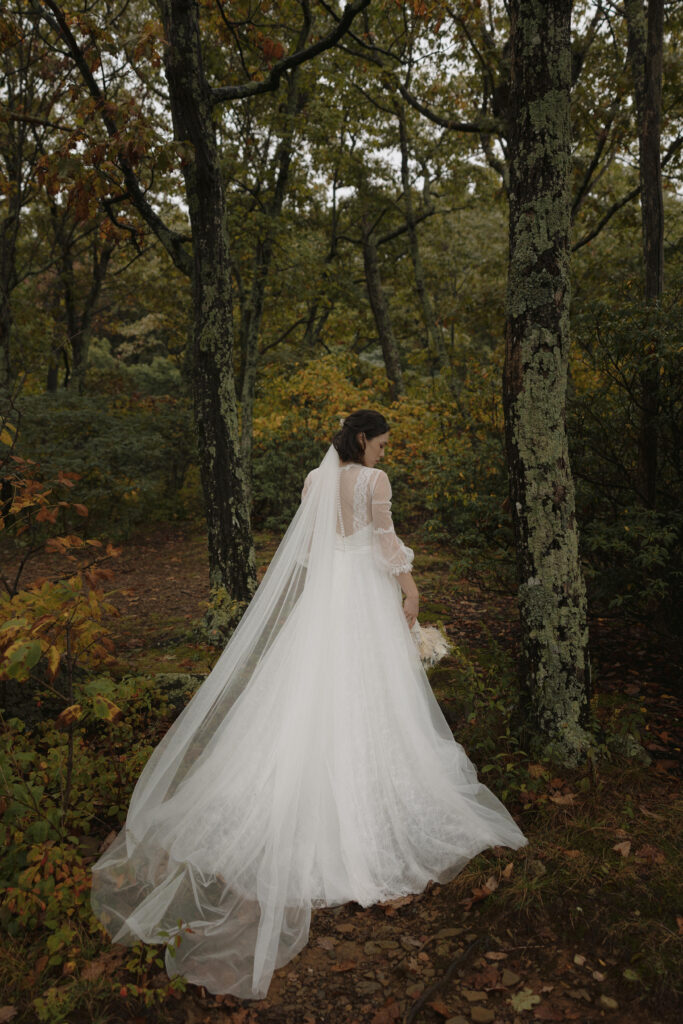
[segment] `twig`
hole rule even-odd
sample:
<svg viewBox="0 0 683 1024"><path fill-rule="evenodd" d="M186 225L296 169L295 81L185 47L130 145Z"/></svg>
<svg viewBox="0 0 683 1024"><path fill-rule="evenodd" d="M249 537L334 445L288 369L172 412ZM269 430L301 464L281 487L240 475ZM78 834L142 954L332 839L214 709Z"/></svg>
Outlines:
<svg viewBox="0 0 683 1024"><path fill-rule="evenodd" d="M403 1024L414 1024L420 1011L430 999L448 984L456 970L471 954L476 947L482 944L485 938L490 936L479 936L451 962L444 975L425 990L420 996L408 1009L404 1018Z"/></svg>

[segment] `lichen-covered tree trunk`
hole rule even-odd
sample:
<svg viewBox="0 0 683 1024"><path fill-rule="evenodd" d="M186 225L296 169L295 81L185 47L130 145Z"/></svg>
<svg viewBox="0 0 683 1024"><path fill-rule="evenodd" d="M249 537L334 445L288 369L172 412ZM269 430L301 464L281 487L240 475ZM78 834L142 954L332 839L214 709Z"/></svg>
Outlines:
<svg viewBox="0 0 683 1024"><path fill-rule="evenodd" d="M512 118L510 176L510 237L504 387L506 442L518 572L518 597L522 638L523 706L531 730L565 763L575 763L591 744L584 727L588 719L590 678L585 587L580 564L574 486L570 469L565 418L569 336L570 126L569 113L571 64L570 31L571 0L512 0L510 5Z"/></svg>
<svg viewBox="0 0 683 1024"><path fill-rule="evenodd" d="M362 242L366 283L370 305L373 313L381 346L388 380L390 384L391 394L394 399L404 393L404 388L398 346L394 335L387 303L382 284L376 245L369 233L364 232Z"/></svg>
<svg viewBox="0 0 683 1024"><path fill-rule="evenodd" d="M663 36L663 0L649 0L646 13L644 0L626 0L624 7L628 30L628 53L633 83L638 126L640 187L645 299L648 303L657 304L663 292L664 242L664 219L660 143L662 94ZM641 404L639 438L639 488L644 504L653 509L656 503L658 447L657 420L659 408L659 367L657 355L657 339L652 337L646 359L646 364L640 375Z"/></svg>
<svg viewBox="0 0 683 1024"><path fill-rule="evenodd" d="M185 161L183 168L192 231L194 315L192 376L195 417L198 437L200 468L207 522L211 587L224 587L232 600L248 600L255 587L255 564L249 509L241 460L238 409L233 366L233 326L228 234L222 175L211 112L210 91L202 68L197 6L188 0L160 0L168 47L164 54L176 139L192 144L192 158Z"/></svg>

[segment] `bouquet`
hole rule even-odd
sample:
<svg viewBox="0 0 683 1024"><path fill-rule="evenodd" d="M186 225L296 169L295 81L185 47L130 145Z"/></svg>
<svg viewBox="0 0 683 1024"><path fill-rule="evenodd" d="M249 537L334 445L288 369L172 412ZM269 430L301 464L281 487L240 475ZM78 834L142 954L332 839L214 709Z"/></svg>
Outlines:
<svg viewBox="0 0 683 1024"><path fill-rule="evenodd" d="M451 644L442 627L429 626L421 627L417 619L411 630L420 658L425 669L433 667L451 651Z"/></svg>

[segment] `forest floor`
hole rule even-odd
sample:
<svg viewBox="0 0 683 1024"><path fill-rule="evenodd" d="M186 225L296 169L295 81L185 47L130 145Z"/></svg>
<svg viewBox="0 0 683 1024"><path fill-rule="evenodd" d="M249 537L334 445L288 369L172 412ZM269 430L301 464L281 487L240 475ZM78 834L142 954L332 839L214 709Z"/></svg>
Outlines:
<svg viewBox="0 0 683 1024"><path fill-rule="evenodd" d="M83 976L122 977L119 999L67 1018L71 1021L263 1024L521 1024L528 1021L611 1021L631 1024L668 1024L679 1018L682 917L680 824L681 720L680 665L671 647L614 618L590 622L596 715L606 731L638 732L650 764L606 752L581 769L562 770L514 751L500 760L490 733L503 719L488 717L487 705L501 699L496 676L510 675L517 648L516 610L511 596L453 576L447 552L416 543L416 575L421 590L423 623L442 621L457 650L432 676L433 687L448 720L487 783L503 799L529 839L529 846L514 853L499 847L479 855L450 884L430 886L421 894L365 909L354 904L314 912L309 943L295 959L276 972L266 1000L245 1003L189 985L185 991L170 992L160 1007L145 1007L126 988L124 947L107 945L84 967ZM217 656L216 648L188 640L188 625L197 621L205 607L207 571L205 543L201 532L173 525L156 528L122 545L109 586L120 615L112 624L117 659L113 673L181 672L204 676ZM265 565L275 549L275 537L258 536L259 563ZM468 705L459 696L459 677L464 671L477 692ZM152 968L149 987L166 983L164 969ZM24 581L50 569L36 561Z"/></svg>

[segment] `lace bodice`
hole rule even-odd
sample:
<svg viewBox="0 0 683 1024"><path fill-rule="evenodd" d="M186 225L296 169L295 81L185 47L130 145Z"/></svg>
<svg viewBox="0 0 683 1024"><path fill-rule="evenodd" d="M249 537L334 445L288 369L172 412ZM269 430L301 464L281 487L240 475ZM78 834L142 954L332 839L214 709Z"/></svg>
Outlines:
<svg viewBox="0 0 683 1024"><path fill-rule="evenodd" d="M371 542L374 555L381 567L394 575L411 571L414 554L395 534L391 513L391 486L387 474L382 470L353 463L339 467L337 534L343 538L360 538L362 531L366 531ZM302 501L305 496L315 469L306 478L302 494Z"/></svg>

